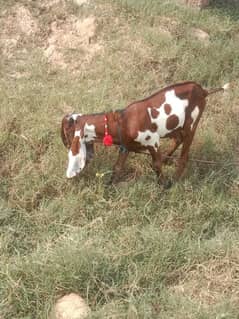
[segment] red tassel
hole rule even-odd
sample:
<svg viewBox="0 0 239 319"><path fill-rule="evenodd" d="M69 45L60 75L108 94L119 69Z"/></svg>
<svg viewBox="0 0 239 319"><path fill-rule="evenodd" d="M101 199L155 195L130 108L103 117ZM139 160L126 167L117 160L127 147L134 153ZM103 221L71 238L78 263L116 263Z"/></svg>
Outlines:
<svg viewBox="0 0 239 319"><path fill-rule="evenodd" d="M113 139L111 135L105 135L103 139L103 144L106 146L112 146L113 142Z"/></svg>
<svg viewBox="0 0 239 319"><path fill-rule="evenodd" d="M105 128L105 135L103 139L103 144L106 146L111 146L113 144L113 140L112 136L108 134L108 126L107 121L107 117L105 114L104 118L105 126L104 124Z"/></svg>

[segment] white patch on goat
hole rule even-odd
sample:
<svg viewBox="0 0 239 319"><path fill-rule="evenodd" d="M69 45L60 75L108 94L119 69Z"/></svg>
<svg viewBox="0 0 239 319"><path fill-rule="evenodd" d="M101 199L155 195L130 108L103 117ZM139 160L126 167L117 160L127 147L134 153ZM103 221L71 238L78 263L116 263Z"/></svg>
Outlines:
<svg viewBox="0 0 239 319"><path fill-rule="evenodd" d="M134 140L145 146L152 146L155 150L156 151L159 146L159 136L157 132L152 132L149 130L145 130L147 131L141 132L139 130L137 138Z"/></svg>
<svg viewBox="0 0 239 319"><path fill-rule="evenodd" d="M193 121L191 125L191 131L193 128L194 124L198 117L199 113L199 108L197 105L193 110L191 114L192 119Z"/></svg>
<svg viewBox="0 0 239 319"><path fill-rule="evenodd" d="M174 90L170 90L165 93L165 101L159 108L155 108L159 114L155 119L152 115L152 108L148 108L147 110L152 124L157 124L157 132L146 131L144 132L139 131L136 139L134 140L139 142L145 146L147 145L152 146L151 139L156 141L159 145L161 136L163 137L172 131L179 127L183 127L185 120L185 110L189 103L188 99L181 99L177 97ZM172 130L168 130L166 126L167 120L171 115L175 115L178 117L179 121L178 125ZM164 107L167 104L169 104L171 108L170 114L166 114ZM145 137L149 134L145 132L150 132L154 137L149 140L145 141Z"/></svg>
<svg viewBox="0 0 239 319"><path fill-rule="evenodd" d="M75 135L73 136L77 137L75 136L81 137L81 130L77 130L76 132L75 130Z"/></svg>
<svg viewBox="0 0 239 319"><path fill-rule="evenodd" d="M78 116L82 116L82 114L80 113L76 114L78 113L74 113L69 116L75 120L73 121L76 121Z"/></svg>
<svg viewBox="0 0 239 319"><path fill-rule="evenodd" d="M71 178L75 176L85 167L86 161L86 147L85 143L81 140L80 135L81 131L80 130L75 132L75 137L78 136L80 140L80 146L79 153L75 155L73 155L71 149L70 150L68 153L68 166L66 174L67 178Z"/></svg>
<svg viewBox="0 0 239 319"><path fill-rule="evenodd" d="M95 125L91 124L93 125L89 125L86 123L84 127L84 140L85 142L89 142L94 140L96 136Z"/></svg>
<svg viewBox="0 0 239 319"><path fill-rule="evenodd" d="M148 112L152 123L155 123L157 126L157 131L160 137L164 137L167 134L171 132L171 130L168 130L166 126L167 119L172 115L176 115L178 117L179 121L178 126L172 130L174 130L179 127L183 127L185 120L185 110L189 103L188 99L181 99L175 95L175 90L171 90L165 93L165 101L160 107L155 109L159 112L159 113L158 117L154 118L152 117L151 112L151 108L148 108ZM166 113L164 108L165 104L169 104L171 108L171 111L169 115L167 114Z"/></svg>

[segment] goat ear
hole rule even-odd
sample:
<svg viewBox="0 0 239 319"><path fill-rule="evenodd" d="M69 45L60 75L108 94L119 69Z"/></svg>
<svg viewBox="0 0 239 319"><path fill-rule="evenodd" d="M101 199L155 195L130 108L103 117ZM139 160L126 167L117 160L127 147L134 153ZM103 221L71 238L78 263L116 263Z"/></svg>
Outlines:
<svg viewBox="0 0 239 319"><path fill-rule="evenodd" d="M61 127L61 138L64 145L66 148L68 145L66 135L65 136L66 121L65 116L62 120Z"/></svg>
<svg viewBox="0 0 239 319"><path fill-rule="evenodd" d="M66 146L64 147L70 148L74 135L75 130L75 126L76 122L74 116L71 115L73 114L68 114L63 117L61 127L61 136L63 143Z"/></svg>
<svg viewBox="0 0 239 319"><path fill-rule="evenodd" d="M69 178L71 178L75 176L80 173L83 168L85 167L86 161L86 147L85 143L80 143L80 139L79 136L75 136L72 142L71 149L68 154L68 165L66 175Z"/></svg>
<svg viewBox="0 0 239 319"><path fill-rule="evenodd" d="M73 139L71 146L71 150L73 155L75 156L75 155L79 154L80 148L80 141L79 136L75 136Z"/></svg>

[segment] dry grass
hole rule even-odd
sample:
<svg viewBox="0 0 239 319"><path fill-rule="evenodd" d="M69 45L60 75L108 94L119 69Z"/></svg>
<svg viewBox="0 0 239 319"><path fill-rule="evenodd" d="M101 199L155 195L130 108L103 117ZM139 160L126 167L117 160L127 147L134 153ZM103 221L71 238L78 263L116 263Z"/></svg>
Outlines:
<svg viewBox="0 0 239 319"><path fill-rule="evenodd" d="M239 279L239 255L237 250L228 256L222 257L222 256L210 259L200 264L194 265L191 269L187 269L179 276L182 277L177 285L170 288L171 291L175 294L189 298L198 303L204 307L209 307L213 305L221 303L227 298L233 304L239 304L239 293L238 289Z"/></svg>
<svg viewBox="0 0 239 319"><path fill-rule="evenodd" d="M119 0L113 3L109 1L93 0L82 3L78 1L9 1L0 1L2 11L0 16L2 60L0 87L1 106L0 111L0 229L0 314L5 319L47 318L55 301L62 296L74 292L82 296L90 305L92 318L178 318L237 318L238 312L238 173L238 81L239 69L237 32L239 11L215 5L204 11L191 10L169 1ZM158 187L148 159L144 156L132 155L127 165L125 177L117 187L109 188L105 186L117 154L116 149L97 146L95 159L79 178L66 181L65 174L67 154L60 139L60 120L64 114L73 111L88 113L121 108L136 99L141 98L170 83L184 80L196 80L208 89L232 82L230 93L210 96L191 150L191 157L218 162L212 166L190 161L185 177L166 192ZM209 36L207 43L192 35L190 30L204 30ZM172 174L172 168L164 167L166 174Z"/></svg>

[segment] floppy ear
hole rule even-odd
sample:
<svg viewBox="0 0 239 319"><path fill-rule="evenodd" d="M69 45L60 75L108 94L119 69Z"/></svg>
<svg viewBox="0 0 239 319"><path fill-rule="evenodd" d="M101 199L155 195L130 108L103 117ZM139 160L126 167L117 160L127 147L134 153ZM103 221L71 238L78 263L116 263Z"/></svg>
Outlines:
<svg viewBox="0 0 239 319"><path fill-rule="evenodd" d="M71 146L71 151L73 156L77 155L78 153L79 155L80 147L80 138L79 136L75 136L73 139Z"/></svg>
<svg viewBox="0 0 239 319"><path fill-rule="evenodd" d="M66 148L70 148L71 144L71 140L74 135L75 127L75 122L73 118L71 116L67 115L62 119L61 128L61 138L63 143Z"/></svg>
<svg viewBox="0 0 239 319"><path fill-rule="evenodd" d="M66 147L68 146L67 141L65 134L65 129L64 131L65 123L65 116L62 120L61 127L61 138L64 145Z"/></svg>
<svg viewBox="0 0 239 319"><path fill-rule="evenodd" d="M71 147L68 154L68 165L66 174L68 178L71 178L75 176L81 172L85 166L86 162L86 147L85 143L80 141L80 136L75 136L73 139Z"/></svg>

